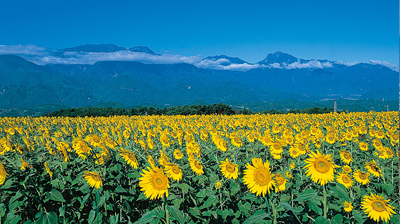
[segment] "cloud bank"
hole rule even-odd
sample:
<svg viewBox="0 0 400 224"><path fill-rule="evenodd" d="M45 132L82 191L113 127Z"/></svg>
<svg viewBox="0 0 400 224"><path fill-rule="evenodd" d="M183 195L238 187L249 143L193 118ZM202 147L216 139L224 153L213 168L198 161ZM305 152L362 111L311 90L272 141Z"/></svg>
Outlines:
<svg viewBox="0 0 400 224"><path fill-rule="evenodd" d="M361 62L345 62L341 61L329 62L323 62L316 60L312 60L305 63L301 63L300 60L291 64L281 63L275 63L267 65L255 64L250 64L246 63L242 64L236 64L232 63L227 59L223 58L216 60L203 59L202 55L190 56L185 56L169 54L154 55L141 52L134 52L125 50L114 52L65 52L63 57L55 56L50 50L43 47L39 47L34 45L0 45L0 55L8 54L12 54L21 56L28 60L40 65L51 64L93 64L99 61L135 61L150 64L169 64L186 63L194 65L198 67L207 69L230 70L246 71L252 69L259 68L282 69L298 69L317 68L321 69L326 68L331 68L336 64L348 66L358 65ZM371 60L370 59L369 64L384 66L396 71L399 71L399 66L385 61Z"/></svg>

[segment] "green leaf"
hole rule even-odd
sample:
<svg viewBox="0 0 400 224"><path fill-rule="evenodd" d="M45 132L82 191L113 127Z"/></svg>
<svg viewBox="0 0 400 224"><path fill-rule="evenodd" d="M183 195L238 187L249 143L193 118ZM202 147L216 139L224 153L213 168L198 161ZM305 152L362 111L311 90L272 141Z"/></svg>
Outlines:
<svg viewBox="0 0 400 224"><path fill-rule="evenodd" d="M290 206L287 202L280 202L281 205L286 209L291 211L292 212L299 223L302 223L297 215L297 213L301 212L299 211L297 211Z"/></svg>
<svg viewBox="0 0 400 224"><path fill-rule="evenodd" d="M330 220L327 219L321 216L320 216L316 218L315 219L315 224L329 224L331 223Z"/></svg>
<svg viewBox="0 0 400 224"><path fill-rule="evenodd" d="M251 208L251 204L248 202L247 202L243 205L240 201L238 205L239 210L243 212L247 216L249 215L249 211Z"/></svg>
<svg viewBox="0 0 400 224"><path fill-rule="evenodd" d="M178 199L174 199L172 202L175 207L179 208L181 203L185 201L184 200L183 198L180 199L176 198Z"/></svg>
<svg viewBox="0 0 400 224"><path fill-rule="evenodd" d="M217 199L218 198L214 195L211 195L203 204L199 209L209 208L209 207L213 205L213 204Z"/></svg>
<svg viewBox="0 0 400 224"><path fill-rule="evenodd" d="M198 207L192 207L194 208L190 208L189 212L194 216L196 217L200 217L201 216L201 212Z"/></svg>
<svg viewBox="0 0 400 224"><path fill-rule="evenodd" d="M53 188L51 191L52 192L46 192L47 199L48 198L52 200L62 202L66 202L66 201L63 197L63 196L60 191L57 191L59 190Z"/></svg>
<svg viewBox="0 0 400 224"><path fill-rule="evenodd" d="M331 219L331 223L336 224L342 224L343 222L343 216L340 214L336 214L332 220Z"/></svg>
<svg viewBox="0 0 400 224"><path fill-rule="evenodd" d="M179 223L183 224L185 223L185 219L182 213L179 209L174 206L167 206L167 209L168 211L171 215L173 219L178 221Z"/></svg>
<svg viewBox="0 0 400 224"><path fill-rule="evenodd" d="M65 205L59 208L59 215L60 217L64 217L65 216L65 212L66 208Z"/></svg>
<svg viewBox="0 0 400 224"><path fill-rule="evenodd" d="M306 201L310 200L317 196L317 194L314 190L310 189L307 189L304 191L295 199L292 201L300 201L298 202Z"/></svg>
<svg viewBox="0 0 400 224"><path fill-rule="evenodd" d="M117 193L128 193L128 191L124 188L122 186L118 185L115 190L114 192Z"/></svg>
<svg viewBox="0 0 400 224"><path fill-rule="evenodd" d="M240 223L235 217L232 221L232 224L240 224Z"/></svg>
<svg viewBox="0 0 400 224"><path fill-rule="evenodd" d="M154 219L158 217L158 212L155 210L151 210L153 211L150 211L144 214L140 219L133 223L136 224L143 224L152 222Z"/></svg>
<svg viewBox="0 0 400 224"><path fill-rule="evenodd" d="M115 215L117 216L111 216L109 220L110 222L110 224L117 224L119 219L119 214Z"/></svg>
<svg viewBox="0 0 400 224"><path fill-rule="evenodd" d="M354 217L356 221L360 224L364 223L365 219L366 220L363 216L363 213L357 210L353 210L352 212Z"/></svg>
<svg viewBox="0 0 400 224"><path fill-rule="evenodd" d="M258 210L250 217L243 222L243 224L248 224L259 223L265 218L270 216L264 211L265 210L260 209Z"/></svg>
<svg viewBox="0 0 400 224"><path fill-rule="evenodd" d="M388 196L392 195L394 189L393 185L389 184L384 184L380 185L385 189L388 195Z"/></svg>
<svg viewBox="0 0 400 224"><path fill-rule="evenodd" d="M282 194L280 197L280 201L282 202L286 201L287 202L292 198L290 196L286 194Z"/></svg>
<svg viewBox="0 0 400 224"><path fill-rule="evenodd" d="M90 195L90 193L88 193L83 199L80 203L81 205L80 210L82 210L84 206L84 205L88 199Z"/></svg>
<svg viewBox="0 0 400 224"><path fill-rule="evenodd" d="M0 218L4 216L6 212L6 207L4 203L1 203L0 206Z"/></svg>
<svg viewBox="0 0 400 224"><path fill-rule="evenodd" d="M94 221L96 217L96 211L95 210L91 210L89 214L88 221L89 224L92 224Z"/></svg>
<svg viewBox="0 0 400 224"><path fill-rule="evenodd" d="M20 198L23 194L19 191L17 191L15 195L12 197L11 198L9 202L9 205L13 203Z"/></svg>
<svg viewBox="0 0 400 224"><path fill-rule="evenodd" d="M58 221L58 217L56 213L52 211L48 213L46 212L38 212L35 216L35 223L47 224L51 224L59 222Z"/></svg>
<svg viewBox="0 0 400 224"><path fill-rule="evenodd" d="M233 180L230 184L230 195L234 195L238 193L240 191L240 187L239 184L234 181Z"/></svg>
<svg viewBox="0 0 400 224"><path fill-rule="evenodd" d="M322 208L321 208L314 202L310 200L309 202L308 200L308 204L309 208L316 212L317 214L322 215Z"/></svg>
<svg viewBox="0 0 400 224"><path fill-rule="evenodd" d="M339 195L339 197L340 197L347 201L347 202L351 202L350 201L349 193L344 185L339 183L336 183L336 186L331 190L333 191Z"/></svg>
<svg viewBox="0 0 400 224"><path fill-rule="evenodd" d="M179 186L182 190L184 194L187 194L190 186L188 184L184 183L180 184Z"/></svg>
<svg viewBox="0 0 400 224"><path fill-rule="evenodd" d="M19 223L20 219L21 219L20 215L16 215L12 213L8 213L7 216L6 220L5 220L4 224L15 224Z"/></svg>

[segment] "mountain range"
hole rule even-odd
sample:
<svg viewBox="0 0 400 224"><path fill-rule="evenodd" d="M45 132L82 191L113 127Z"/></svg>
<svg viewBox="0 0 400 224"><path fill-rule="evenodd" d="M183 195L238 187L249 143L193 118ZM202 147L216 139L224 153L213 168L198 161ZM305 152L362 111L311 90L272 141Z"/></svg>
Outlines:
<svg viewBox="0 0 400 224"><path fill-rule="evenodd" d="M347 64L325 60L309 60L297 58L289 54L278 51L267 55L265 59L253 64L236 57L230 57L225 55L211 56L204 58L197 64L182 63L162 64L153 64L134 61L99 61L93 64L55 64L39 65L29 61L20 56L14 55L0 55L0 108L4 109L36 106L45 104L60 105L71 107L78 107L94 105L110 102L114 102L129 106L146 104L151 105L172 106L190 104L194 102L200 102L205 104L220 103L228 104L233 103L239 104L274 101L288 99L313 102L335 99L361 99L394 100L399 99L399 73L385 66L367 63ZM52 56L61 57L73 57L73 52L88 53L105 53L123 51L137 52L154 56L161 56L145 46L139 46L128 48L122 47L112 44L105 44L95 45L87 44L79 46L51 51ZM207 63L213 63L219 67L205 67L201 65ZM246 69L228 69L236 66L251 66Z"/></svg>

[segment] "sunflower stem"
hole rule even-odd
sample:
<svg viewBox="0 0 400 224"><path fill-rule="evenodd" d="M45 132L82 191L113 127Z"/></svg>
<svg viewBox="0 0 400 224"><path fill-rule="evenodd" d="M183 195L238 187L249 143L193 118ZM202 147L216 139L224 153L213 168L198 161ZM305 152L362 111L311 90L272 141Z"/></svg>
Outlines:
<svg viewBox="0 0 400 224"><path fill-rule="evenodd" d="M267 196L266 195L265 200L267 204L267 208L268 214L269 216L270 214L269 201Z"/></svg>
<svg viewBox="0 0 400 224"><path fill-rule="evenodd" d="M323 189L324 197L323 201L324 211L324 218L327 218L328 209L327 204L327 196L326 187L324 184Z"/></svg>
<svg viewBox="0 0 400 224"><path fill-rule="evenodd" d="M166 220L166 224L170 224L169 215L169 213L167 209L167 198L168 197L164 196L163 208L165 212Z"/></svg>
<svg viewBox="0 0 400 224"><path fill-rule="evenodd" d="M273 224L277 224L277 212L275 207L273 201L268 202L271 204L273 212Z"/></svg>

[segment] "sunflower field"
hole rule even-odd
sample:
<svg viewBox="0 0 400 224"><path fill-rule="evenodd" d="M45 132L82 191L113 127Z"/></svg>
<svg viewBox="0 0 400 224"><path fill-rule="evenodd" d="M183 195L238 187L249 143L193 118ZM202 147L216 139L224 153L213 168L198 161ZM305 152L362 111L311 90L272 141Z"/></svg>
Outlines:
<svg viewBox="0 0 400 224"><path fill-rule="evenodd" d="M129 116L69 118L65 117L44 117L0 118L0 223L376 223L399 223L399 112L378 112L358 113L259 115Z"/></svg>

